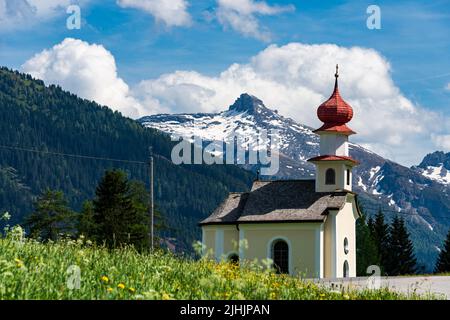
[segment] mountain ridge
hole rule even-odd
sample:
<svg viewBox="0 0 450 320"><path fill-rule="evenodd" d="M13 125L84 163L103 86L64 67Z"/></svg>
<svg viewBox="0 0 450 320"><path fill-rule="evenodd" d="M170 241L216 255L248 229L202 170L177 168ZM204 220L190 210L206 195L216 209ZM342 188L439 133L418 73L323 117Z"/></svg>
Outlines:
<svg viewBox="0 0 450 320"><path fill-rule="evenodd" d="M244 191L248 189L255 175L235 166L175 165L170 161L171 151L175 144L169 136L151 128L144 128L138 123L105 106L83 99L56 86L48 86L26 74L0 67L0 126L2 130L0 137L0 212L9 211L12 217L10 224L21 223L24 217L31 212L33 200L46 188L63 190L73 209L79 210L84 200L92 199L98 182L106 169L117 168L125 170L131 178L145 182L148 189L149 181L147 161L149 156L148 147L152 145L155 163L155 199L158 207L166 217L172 230L163 234L168 237L177 237L180 250L192 251L192 242L200 238L200 229L196 227L197 222L206 217L223 199L229 191ZM100 158L129 160L126 162L105 160ZM66 156L70 154L82 157Z"/></svg>
<svg viewBox="0 0 450 320"><path fill-rule="evenodd" d="M362 201L364 208L371 216L381 207L389 219L398 214L402 214L406 219L412 233L419 259L430 270L439 250L450 223L450 189L448 185L431 178L419 167L406 167L396 163L354 143L349 143L350 156L361 162L354 170L353 186L355 191L364 195ZM319 154L319 138L310 127L283 116L265 106L261 100L251 95L243 93L226 111L204 114L200 113L171 115L151 115L138 120L142 125L156 129L169 134L188 137L198 136L207 141L222 141L234 133L246 136L259 133L257 131L275 129L280 130L280 170L274 178L282 179L293 178L297 179L314 178L316 168L306 160ZM246 165L245 168L255 171L257 167ZM433 245L431 249L425 245L424 241Z"/></svg>

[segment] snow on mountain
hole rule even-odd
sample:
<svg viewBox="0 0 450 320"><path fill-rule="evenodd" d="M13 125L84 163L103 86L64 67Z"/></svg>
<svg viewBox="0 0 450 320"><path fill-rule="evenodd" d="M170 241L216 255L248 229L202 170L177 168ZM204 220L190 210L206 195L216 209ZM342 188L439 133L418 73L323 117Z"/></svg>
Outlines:
<svg viewBox="0 0 450 320"><path fill-rule="evenodd" d="M420 165L416 167L412 167L412 169L417 171L424 176L437 182L446 185L450 185L450 153L445 154L444 152L438 151L433 153L426 156Z"/></svg>
<svg viewBox="0 0 450 320"><path fill-rule="evenodd" d="M213 114L184 114L172 115L166 114L154 115L142 118L138 120L145 126L151 127L173 135L189 138L195 136L207 141L228 141L231 136L238 135L254 140L264 130L270 134L270 130L278 130L278 136L279 140L278 147L280 154L280 169L278 176L289 177L310 178L314 176L314 166L305 161L319 152L319 140L317 135L312 132L312 128L299 124L289 118L284 117L266 107L260 99L243 93L227 111Z"/></svg>
<svg viewBox="0 0 450 320"><path fill-rule="evenodd" d="M428 178L436 181L442 184L450 184L450 171L443 167L443 164L441 164L437 167L429 166L425 169L422 172L423 175Z"/></svg>
<svg viewBox="0 0 450 320"><path fill-rule="evenodd" d="M410 227L413 239L416 245L416 252L420 260L430 269L436 255L436 250L429 251L429 246L424 245L424 241L440 246L450 224L450 154L437 153L427 156L418 167L407 168L382 157L354 143L349 143L350 156L361 162L354 170L354 190L361 195L361 203L365 212L370 215L374 213L381 207L389 219L396 214L402 214ZM228 110L218 113L176 114L178 115L164 114L148 116L138 120L145 126L154 128L173 135L190 138L195 136L207 141L225 141L236 133L248 137L254 137L263 130L278 130L280 161L280 170L274 178L314 178L315 167L306 160L319 154L319 137L313 133L313 129L281 115L275 110L268 109L260 99L243 93ZM255 167L246 167L255 171Z"/></svg>

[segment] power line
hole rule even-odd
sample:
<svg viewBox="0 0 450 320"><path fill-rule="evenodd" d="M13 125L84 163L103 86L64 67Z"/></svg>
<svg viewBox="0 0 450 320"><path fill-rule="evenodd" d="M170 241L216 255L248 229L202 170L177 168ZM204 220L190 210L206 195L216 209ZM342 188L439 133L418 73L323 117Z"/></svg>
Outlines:
<svg viewBox="0 0 450 320"><path fill-rule="evenodd" d="M93 156L75 154L71 154L58 152L47 151L28 148L23 147L15 146L0 145L0 148L11 150L21 151L49 155L63 156L83 159L98 160L127 163L134 164L147 165L147 163L142 161L130 160L113 158Z"/></svg>
<svg viewBox="0 0 450 320"><path fill-rule="evenodd" d="M427 214L422 214L411 212L406 212L402 210L402 211L398 211L390 208L377 205L373 204L362 203L361 206L362 204L363 209L378 211L380 208L383 213L385 213L393 215L397 215L401 214L409 216L418 216L422 218L426 217L435 218L450 219L450 216L437 215Z"/></svg>
<svg viewBox="0 0 450 320"><path fill-rule="evenodd" d="M436 75L419 78L415 78L402 81L398 81L399 84L406 83L421 81L430 80L450 76L450 73L445 73L437 75Z"/></svg>
<svg viewBox="0 0 450 320"><path fill-rule="evenodd" d="M34 149L17 146L0 145L0 148L4 149L36 153L48 155L61 156L76 158L93 160L97 160L126 163L144 165L148 165L148 162L132 160L122 159L103 157L82 155L48 151ZM450 216L435 215L429 214L422 214L410 212L405 212L403 211L399 212L395 210L388 208L384 208L381 210L389 214L401 214L411 216L418 216L422 218L426 217L435 218L450 219ZM374 204L363 203L363 207L369 210L378 210L380 207ZM159 155L154 155L163 160L170 161L164 157Z"/></svg>

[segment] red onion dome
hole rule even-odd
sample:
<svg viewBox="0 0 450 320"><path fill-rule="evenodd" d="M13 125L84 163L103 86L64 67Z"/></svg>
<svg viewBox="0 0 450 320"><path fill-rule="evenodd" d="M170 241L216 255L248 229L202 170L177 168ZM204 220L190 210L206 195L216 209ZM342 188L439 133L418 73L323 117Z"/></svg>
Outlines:
<svg viewBox="0 0 450 320"><path fill-rule="evenodd" d="M335 77L336 77L334 90L332 94L329 99L320 105L317 111L318 118L323 122L327 124L334 124L338 125L347 123L352 119L353 115L353 109L348 103L344 101L339 92L338 87L338 69L336 69Z"/></svg>

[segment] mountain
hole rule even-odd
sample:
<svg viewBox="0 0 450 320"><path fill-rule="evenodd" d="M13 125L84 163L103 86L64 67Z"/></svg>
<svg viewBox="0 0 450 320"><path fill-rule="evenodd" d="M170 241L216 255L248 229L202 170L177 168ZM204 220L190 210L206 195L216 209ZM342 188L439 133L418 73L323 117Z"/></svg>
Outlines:
<svg viewBox="0 0 450 320"><path fill-rule="evenodd" d="M31 212L33 200L46 188L59 189L64 191L74 209L80 209L82 202L93 197L97 183L106 169L120 168L126 171L131 178L143 181L148 185L148 148L152 146L155 159L155 197L157 207L163 214L172 230L164 234L168 237L177 237L179 249L190 250L192 241L201 237L197 222L208 216L230 191L243 191L248 189L254 178L253 174L235 166L175 165L169 160L174 144L167 135L153 129L142 127L139 123L105 107L78 97L55 86L45 86L43 82L5 68L0 69L0 212L9 211L13 219L12 223L19 223Z"/></svg>
<svg viewBox="0 0 450 320"><path fill-rule="evenodd" d="M437 151L427 155L419 165L412 168L427 178L434 180L441 184L450 185L450 153L445 153L441 151Z"/></svg>
<svg viewBox="0 0 450 320"><path fill-rule="evenodd" d="M350 143L350 155L362 163L354 169L353 184L354 190L360 194L362 207L369 217L381 208L389 220L400 213L406 220L414 242L418 259L424 265L426 270L431 271L450 224L450 203L449 166L448 155L436 154L427 156L419 167L407 168L380 156L354 143ZM144 117L139 120L145 127L150 127L173 135L188 137L196 136L208 141L222 141L235 133L247 136L257 135L262 130L279 129L280 170L273 178L313 178L315 174L315 167L306 160L319 154L319 137L312 132L312 128L285 117L270 109L259 99L248 94L242 94L228 110L218 113L172 114L161 114ZM248 168L255 170L255 166Z"/></svg>

